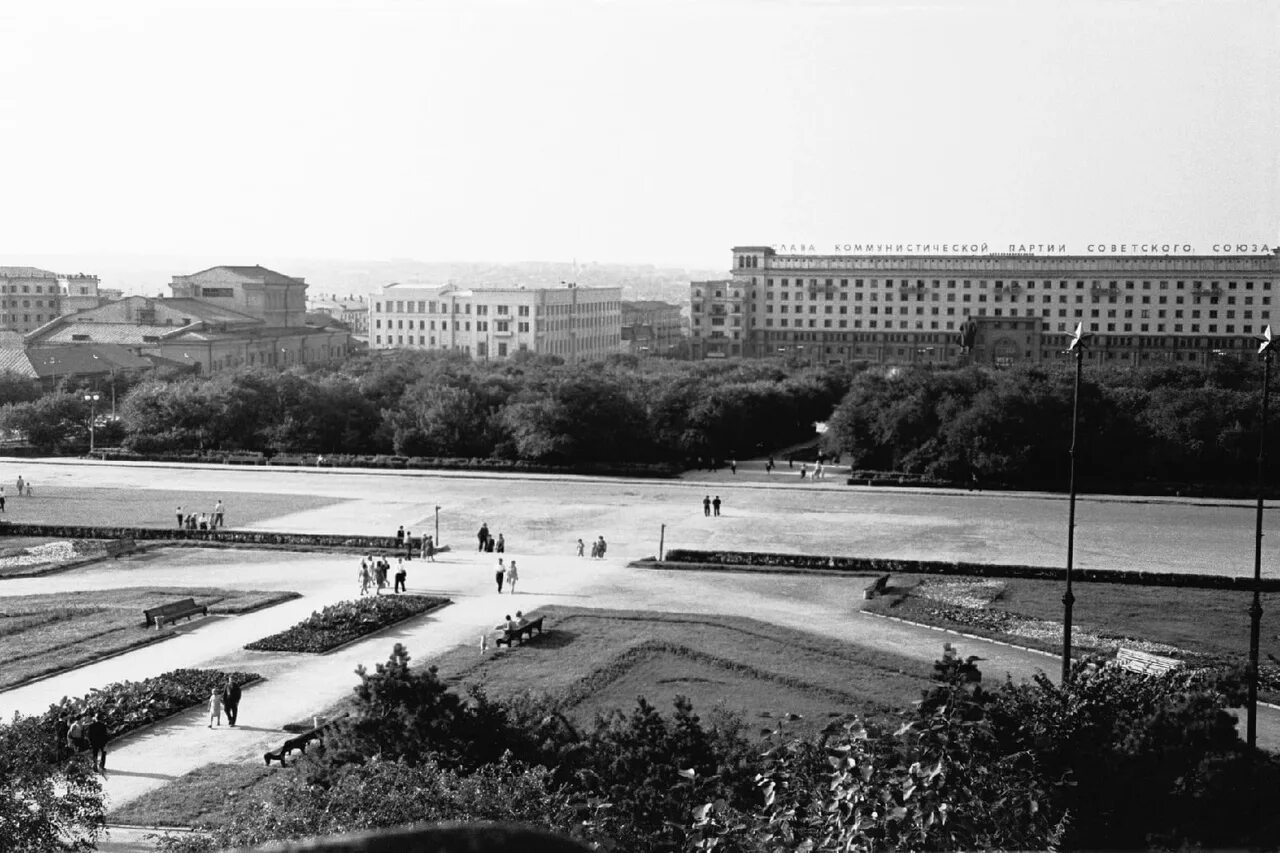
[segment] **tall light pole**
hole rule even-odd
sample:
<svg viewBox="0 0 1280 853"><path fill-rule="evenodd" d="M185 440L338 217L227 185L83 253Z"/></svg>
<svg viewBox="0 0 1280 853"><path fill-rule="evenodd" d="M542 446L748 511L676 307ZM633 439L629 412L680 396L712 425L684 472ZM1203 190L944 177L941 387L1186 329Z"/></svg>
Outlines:
<svg viewBox="0 0 1280 853"><path fill-rule="evenodd" d="M440 547L439 527L439 512L441 508L439 505L435 505L435 537L434 542L437 549Z"/></svg>
<svg viewBox="0 0 1280 853"><path fill-rule="evenodd" d="M1246 740L1250 749L1256 748L1257 710L1257 692L1259 677L1259 660L1260 628L1263 609L1261 603L1261 577L1264 495L1264 468L1270 377L1273 343L1271 328L1268 324L1259 340L1259 353L1262 357L1264 367L1263 377L1259 439L1259 449L1257 459L1257 490L1255 540L1254 583L1252 601L1249 611L1251 623L1248 669L1247 673L1248 685Z"/></svg>
<svg viewBox="0 0 1280 853"><path fill-rule="evenodd" d="M96 392L92 392L83 394L83 399L90 404L91 410L91 414L89 424L90 438L89 455L92 455L94 451L95 439L96 405L101 398L100 394Z"/></svg>
<svg viewBox="0 0 1280 853"><path fill-rule="evenodd" d="M1078 422L1078 410L1084 348L1085 343L1092 335L1085 332L1082 321L1077 326L1068 349L1068 353L1074 353L1076 363L1073 398L1071 445L1069 451L1069 515L1066 572L1066 589L1062 599L1064 606L1062 667L1061 672L1061 683L1065 686L1070 680L1072 617L1074 598L1072 587L1076 491L1075 484L1075 468Z"/></svg>

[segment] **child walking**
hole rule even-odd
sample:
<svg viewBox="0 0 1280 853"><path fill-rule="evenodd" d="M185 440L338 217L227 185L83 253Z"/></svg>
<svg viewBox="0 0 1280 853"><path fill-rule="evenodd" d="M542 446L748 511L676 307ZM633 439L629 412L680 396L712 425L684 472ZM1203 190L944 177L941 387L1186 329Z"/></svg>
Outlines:
<svg viewBox="0 0 1280 853"><path fill-rule="evenodd" d="M222 699L221 693L216 685L211 690L209 705L209 728L213 728L215 724L221 726Z"/></svg>

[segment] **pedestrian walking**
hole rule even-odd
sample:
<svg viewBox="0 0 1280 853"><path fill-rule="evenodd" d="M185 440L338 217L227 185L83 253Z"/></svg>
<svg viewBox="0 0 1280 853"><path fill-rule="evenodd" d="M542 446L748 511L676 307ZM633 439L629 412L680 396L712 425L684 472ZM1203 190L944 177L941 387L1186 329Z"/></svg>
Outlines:
<svg viewBox="0 0 1280 853"><path fill-rule="evenodd" d="M403 560L399 560L397 567L397 571L395 575L395 584L394 593L401 593L406 591L406 587L407 571L404 566Z"/></svg>
<svg viewBox="0 0 1280 853"><path fill-rule="evenodd" d="M25 488L26 489L25 494L28 497L33 496L33 487L31 481L27 480Z"/></svg>
<svg viewBox="0 0 1280 853"><path fill-rule="evenodd" d="M178 505L176 509L177 526L180 529L184 527L185 520L181 505Z"/></svg>
<svg viewBox="0 0 1280 853"><path fill-rule="evenodd" d="M519 578L516 561L513 559L510 563L507 568L505 577L509 593L515 595L515 586L516 582Z"/></svg>
<svg viewBox="0 0 1280 853"><path fill-rule="evenodd" d="M504 564L503 558L499 557L495 571L495 580L498 593L501 594L503 587L506 571Z"/></svg>
<svg viewBox="0 0 1280 853"><path fill-rule="evenodd" d="M24 488L25 482L22 476L18 475L16 483L18 495L21 496L24 494Z"/></svg>
<svg viewBox="0 0 1280 853"><path fill-rule="evenodd" d="M381 591L387 585L387 579L390 567L389 563L384 557L380 557L377 562L376 567L376 594L380 595Z"/></svg>
<svg viewBox="0 0 1280 853"><path fill-rule="evenodd" d="M235 683L233 676L229 675L221 693L221 698L226 714L229 726L233 727L237 725L238 715L238 710L242 694L241 687Z"/></svg>
<svg viewBox="0 0 1280 853"><path fill-rule="evenodd" d="M577 549L576 553L578 557L584 557L584 542L580 537L577 541Z"/></svg>
<svg viewBox="0 0 1280 853"><path fill-rule="evenodd" d="M807 477L807 465L802 464L802 467L800 471L800 479L803 480Z"/></svg>
<svg viewBox="0 0 1280 853"><path fill-rule="evenodd" d="M714 516L719 517L722 503L721 499L719 495L717 495L712 502L714 512Z"/></svg>
<svg viewBox="0 0 1280 853"><path fill-rule="evenodd" d="M215 724L221 726L222 702L222 697L217 685L211 688L209 700L209 721L208 728L213 728Z"/></svg>
<svg viewBox="0 0 1280 853"><path fill-rule="evenodd" d="M105 764L109 734L106 726L101 719L100 712L95 712L90 723L85 730L85 736L91 750L93 764L100 771L105 772Z"/></svg>
<svg viewBox="0 0 1280 853"><path fill-rule="evenodd" d="M478 545L478 551L482 552L485 550L486 544L489 538L489 531L486 523L482 523L481 527L477 533Z"/></svg>
<svg viewBox="0 0 1280 853"><path fill-rule="evenodd" d="M225 511L223 501L219 499L216 503L214 508L211 529L221 529L224 525L224 513Z"/></svg>
<svg viewBox="0 0 1280 853"><path fill-rule="evenodd" d="M68 728L67 739L67 745L69 752L73 754L88 748L88 742L86 733L87 721L86 715L78 715L71 722Z"/></svg>
<svg viewBox="0 0 1280 853"><path fill-rule="evenodd" d="M369 560L362 560L358 578L360 586L360 596L366 595L370 587L372 581Z"/></svg>
<svg viewBox="0 0 1280 853"><path fill-rule="evenodd" d="M505 542L503 534L499 533L497 537L496 544L496 553L504 553L505 549Z"/></svg>
<svg viewBox="0 0 1280 853"><path fill-rule="evenodd" d="M704 516L710 517L711 513L711 503L710 496L706 495L703 500Z"/></svg>
<svg viewBox="0 0 1280 853"><path fill-rule="evenodd" d="M603 536L600 536L597 543L598 558L604 559L607 547L607 544Z"/></svg>
<svg viewBox="0 0 1280 853"><path fill-rule="evenodd" d="M413 541L411 531L406 529L405 531L404 542L405 554L404 559L412 561L413 555Z"/></svg>
<svg viewBox="0 0 1280 853"><path fill-rule="evenodd" d="M597 558L599 555L599 544L598 540L592 542L590 554L590 558L593 559Z"/></svg>
<svg viewBox="0 0 1280 853"><path fill-rule="evenodd" d="M731 458L730 461L731 473L736 476L736 467L737 469L736 459Z"/></svg>
<svg viewBox="0 0 1280 853"><path fill-rule="evenodd" d="M5 510L5 496L4 489L3 485L0 485L0 513L3 513Z"/></svg>
<svg viewBox="0 0 1280 853"><path fill-rule="evenodd" d="M403 525L400 525L395 535L396 541L398 547L403 545L405 538L405 529Z"/></svg>
<svg viewBox="0 0 1280 853"><path fill-rule="evenodd" d="M69 735L70 725L66 713L59 713L54 726L54 743L56 756L59 761L64 760L69 754Z"/></svg>
<svg viewBox="0 0 1280 853"><path fill-rule="evenodd" d="M428 535L425 539L424 553L427 560L434 563L435 545L433 535Z"/></svg>

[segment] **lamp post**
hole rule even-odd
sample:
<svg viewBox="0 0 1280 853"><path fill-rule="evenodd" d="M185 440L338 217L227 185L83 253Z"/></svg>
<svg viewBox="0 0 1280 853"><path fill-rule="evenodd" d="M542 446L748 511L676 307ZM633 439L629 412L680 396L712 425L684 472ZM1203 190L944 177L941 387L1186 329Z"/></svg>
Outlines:
<svg viewBox="0 0 1280 853"><path fill-rule="evenodd" d="M1259 676L1259 660L1260 628L1263 609L1261 603L1261 577L1264 495L1264 468L1270 377L1273 343L1271 328L1269 324L1258 339L1260 343L1258 351L1262 358L1264 367L1263 374L1259 444L1257 460L1257 489L1255 539L1254 582L1252 601L1249 611L1250 617L1250 640L1247 676L1248 680L1246 742L1250 749L1256 748L1257 712L1257 692Z"/></svg>
<svg viewBox="0 0 1280 853"><path fill-rule="evenodd" d="M92 392L83 394L83 399L90 404L91 410L89 425L90 438L89 455L92 455L94 451L95 439L96 405L101 398L100 394L96 392Z"/></svg>
<svg viewBox="0 0 1280 853"><path fill-rule="evenodd" d="M441 508L438 504L434 506L435 513L435 537L434 541L437 549L440 547L439 526L439 512Z"/></svg>
<svg viewBox="0 0 1280 853"><path fill-rule="evenodd" d="M1078 323L1067 352L1074 353L1076 364L1073 397L1072 422L1072 434L1069 452L1069 514L1066 571L1066 589L1062 599L1064 607L1061 683L1065 685L1070 681L1072 618L1074 598L1072 587L1072 576L1074 549L1075 505L1076 501L1075 472L1079 395L1082 373L1082 363L1085 343L1092 335L1084 331L1083 323Z"/></svg>

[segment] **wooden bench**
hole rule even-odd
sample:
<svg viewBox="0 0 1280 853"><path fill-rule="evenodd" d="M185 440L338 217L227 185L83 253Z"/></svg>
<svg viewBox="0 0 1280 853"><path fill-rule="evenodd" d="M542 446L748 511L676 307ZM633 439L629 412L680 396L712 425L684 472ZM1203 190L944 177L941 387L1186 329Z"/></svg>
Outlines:
<svg viewBox="0 0 1280 853"><path fill-rule="evenodd" d="M156 608L144 609L145 623L148 627L154 624L157 628L166 623L172 623L182 618L190 618L197 614L208 615L208 607L196 604L193 598L188 598L180 601L164 605Z"/></svg>
<svg viewBox="0 0 1280 853"><path fill-rule="evenodd" d="M1120 647L1117 652L1115 663L1123 669L1133 672L1151 675L1162 675L1179 667L1184 663L1180 660L1156 655L1137 650Z"/></svg>
<svg viewBox="0 0 1280 853"><path fill-rule="evenodd" d="M511 648L513 641L518 641L522 646L526 639L532 639L535 629L540 636L543 632L544 617L540 617L530 621L516 629L505 629L502 636L495 641L496 646L506 645Z"/></svg>
<svg viewBox="0 0 1280 853"><path fill-rule="evenodd" d="M264 753L264 762L269 767L273 759L278 761L282 767L286 765L286 758L288 754L296 750L304 755L308 745L314 741L323 742L324 733L342 719L350 715L344 713L340 718L325 723L319 726L290 738L278 749Z"/></svg>
<svg viewBox="0 0 1280 853"><path fill-rule="evenodd" d="M890 578L890 574L885 574L876 578L864 591L864 598L868 600L873 599L884 592Z"/></svg>

